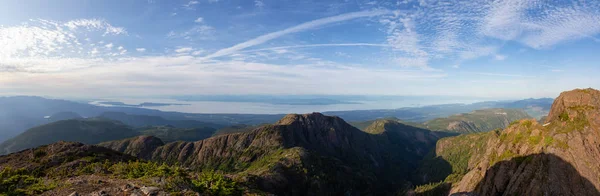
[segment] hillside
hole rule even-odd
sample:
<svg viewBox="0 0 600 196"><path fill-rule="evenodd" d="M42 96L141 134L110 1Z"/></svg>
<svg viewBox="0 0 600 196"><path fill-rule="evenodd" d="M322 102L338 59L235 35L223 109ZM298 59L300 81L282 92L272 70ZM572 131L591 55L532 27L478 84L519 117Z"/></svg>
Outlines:
<svg viewBox="0 0 600 196"><path fill-rule="evenodd" d="M208 138L212 136L212 135L216 133L216 129L210 127L196 128L178 128L170 126L155 126L153 127L149 127L141 128L137 129L140 135L154 136L160 139L165 142L180 141L196 141Z"/></svg>
<svg viewBox="0 0 600 196"><path fill-rule="evenodd" d="M119 122L103 119L91 118L93 119L76 119L60 121L32 128L19 135L0 144L0 154L6 154L19 151L25 149L53 143L60 141L75 141L90 144L95 144L100 142L121 139L135 136L139 134L126 125Z"/></svg>
<svg viewBox="0 0 600 196"><path fill-rule="evenodd" d="M387 118L382 118L374 120L362 121L357 121L349 122L351 125L361 130L365 131L367 127L371 126L374 123L378 121L384 120L395 121L399 123L415 127L426 129L424 125L419 123L410 122L401 120L395 117L385 117Z"/></svg>
<svg viewBox="0 0 600 196"><path fill-rule="evenodd" d="M228 126L217 130L213 135L214 136L229 134L250 131L261 126L265 125L267 124L257 125L251 125L240 124L236 125Z"/></svg>
<svg viewBox="0 0 600 196"><path fill-rule="evenodd" d="M59 112L48 116L47 120L48 119L50 122L54 122L64 120L76 119L80 119L85 118L80 115L74 112Z"/></svg>
<svg viewBox="0 0 600 196"><path fill-rule="evenodd" d="M287 115L275 124L263 126L250 131L218 136L195 142L173 142L162 145L155 143L144 145L144 140L156 141L151 138L135 138L113 142L107 142L100 145L158 162L175 163L198 169L214 169L228 173L241 183L269 193L281 195L302 195L323 194L338 195L342 194L391 193L408 184L406 177L414 170L419 159L432 148L438 137L430 131L383 121L379 127L371 127L372 133L363 132L353 127L340 118L327 116L317 113L301 115ZM137 147L126 146L134 143Z"/></svg>
<svg viewBox="0 0 600 196"><path fill-rule="evenodd" d="M476 110L469 113L458 114L443 118L439 118L425 122L424 124L426 128L436 131L445 131L459 133L468 133L485 132L497 129L502 129L508 127L509 124L514 121L527 118L531 118L523 109L502 109L498 108L496 109L490 109Z"/></svg>
<svg viewBox="0 0 600 196"><path fill-rule="evenodd" d="M194 120L168 120L163 118L159 116L141 115L136 115L128 114L121 112L106 112L99 115L99 117L119 121L133 127L159 126L163 126L167 125L179 128L203 128L208 127L217 129L223 127L223 125L216 124L212 123L208 123Z"/></svg>
<svg viewBox="0 0 600 196"><path fill-rule="evenodd" d="M442 139L437 143L435 152L423 161L422 165L415 174L415 178L422 183L435 183L417 187L415 191L419 194L428 195L432 193L466 193L480 195L600 195L600 164L600 145L600 91L592 89L577 89L572 91L564 92L555 100L545 123L541 124L534 119L521 120L511 125L506 130L464 135Z"/></svg>
<svg viewBox="0 0 600 196"><path fill-rule="evenodd" d="M144 161L134 157L102 147L72 142L59 142L19 152L8 155L0 156L0 194L12 196L31 195L44 195L48 196L61 195L101 195L105 196L114 195L163 196L173 195L241 195L243 191L248 194L260 194L236 183L221 173L192 171L180 167L164 165Z"/></svg>

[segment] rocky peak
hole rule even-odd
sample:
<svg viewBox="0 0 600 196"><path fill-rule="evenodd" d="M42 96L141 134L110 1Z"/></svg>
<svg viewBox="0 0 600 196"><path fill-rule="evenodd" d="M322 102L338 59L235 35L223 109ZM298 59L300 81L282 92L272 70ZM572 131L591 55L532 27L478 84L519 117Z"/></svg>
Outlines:
<svg viewBox="0 0 600 196"><path fill-rule="evenodd" d="M275 125L294 125L303 126L311 128L317 128L329 126L333 126L336 127L348 125L344 120L336 116L326 116L320 113L314 112L315 113L303 114L288 114L278 121Z"/></svg>
<svg viewBox="0 0 600 196"><path fill-rule="evenodd" d="M561 121L572 120L576 118L585 116L590 122L595 121L597 125L600 125L599 119L600 115L600 91L595 89L589 88L587 89L577 89L561 93L559 97L555 99L549 114L546 119L546 123L557 120Z"/></svg>

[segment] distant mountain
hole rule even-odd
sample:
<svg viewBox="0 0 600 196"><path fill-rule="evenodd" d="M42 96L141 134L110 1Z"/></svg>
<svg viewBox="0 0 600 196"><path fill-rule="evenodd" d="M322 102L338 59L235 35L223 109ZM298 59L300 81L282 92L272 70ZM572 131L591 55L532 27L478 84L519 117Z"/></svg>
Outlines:
<svg viewBox="0 0 600 196"><path fill-rule="evenodd" d="M191 105L189 104L169 103L161 103L145 102L138 104L127 104L122 102L110 101L101 101L97 103L99 104L113 106L132 107L153 107L166 106L179 105L177 106L184 105Z"/></svg>
<svg viewBox="0 0 600 196"><path fill-rule="evenodd" d="M532 118L522 109L501 109L488 109L478 110L468 113L458 114L443 118L439 118L425 122L424 124L426 128L437 131L444 131L460 133L466 133L485 132L497 129L502 129L508 127L509 124L514 121L527 118Z"/></svg>
<svg viewBox="0 0 600 196"><path fill-rule="evenodd" d="M119 121L133 127L158 126L162 126L167 125L179 128L199 128L208 127L217 129L223 127L223 125L216 124L212 123L208 123L194 120L168 120L163 118L159 116L141 115L134 115L128 114L121 112L105 112L101 114L100 113L99 117Z"/></svg>
<svg viewBox="0 0 600 196"><path fill-rule="evenodd" d="M250 131L217 136L195 142L173 142L162 145L155 138L141 137L111 142L105 142L100 145L158 162L176 164L199 169L214 169L228 173L245 184L249 184L259 190L278 195L302 195L323 194L327 195L392 193L399 187L407 185L406 177L416 168L416 164L433 146L439 137L430 131L399 124L395 122L381 122L379 126L370 127L371 133L363 132L353 127L340 118L327 116L317 113L302 115L287 115L275 124L263 126ZM146 146L143 141L150 141Z"/></svg>
<svg viewBox="0 0 600 196"><path fill-rule="evenodd" d="M452 104L434 105L418 107L410 107L394 109L361 110L345 111L334 111L324 112L322 114L339 116L351 122L371 120L393 117L401 119L405 121L421 123L437 118L441 118L452 115L462 113L467 113L476 110L499 108L523 109L531 116L538 118L547 114L552 103L552 99L548 98L542 98L540 99L529 99L514 101L492 101L480 102L469 104Z"/></svg>
<svg viewBox="0 0 600 196"><path fill-rule="evenodd" d="M364 131L370 126L374 124L375 122L389 120L389 121L393 121L410 126L415 127L426 129L426 128L423 124L411 122L404 121L395 117L387 117L385 118L377 119L373 120L363 121L357 121L349 122L351 125L359 129Z"/></svg>
<svg viewBox="0 0 600 196"><path fill-rule="evenodd" d="M0 144L0 154L6 154L26 149L61 141L74 141L89 144L94 144L106 141L121 139L136 136L138 135L138 133L125 124L115 121L104 119L92 118L94 119L76 119L60 121L32 128L19 135Z"/></svg>
<svg viewBox="0 0 600 196"><path fill-rule="evenodd" d="M548 115L548 113L551 107L554 100L555 99L549 98L545 98L535 99L529 98L531 99L526 99L513 102L504 103L498 104L498 108L519 108L523 109L531 116L538 119L544 116Z"/></svg>
<svg viewBox="0 0 600 196"><path fill-rule="evenodd" d="M64 120L76 119L80 119L85 118L80 115L74 112L59 112L54 114L53 114L49 116L48 117L47 119L52 122L54 122Z"/></svg>
<svg viewBox="0 0 600 196"><path fill-rule="evenodd" d="M525 119L511 125L506 130L471 134L441 139L437 144L436 151L426 158L415 174L415 179L425 185L416 187L415 192L419 194L427 195L431 193L437 193L441 195L453 194L466 195L600 195L600 154L600 91L592 89L577 89L572 91L564 92L555 100L544 123L539 123L534 119Z"/></svg>

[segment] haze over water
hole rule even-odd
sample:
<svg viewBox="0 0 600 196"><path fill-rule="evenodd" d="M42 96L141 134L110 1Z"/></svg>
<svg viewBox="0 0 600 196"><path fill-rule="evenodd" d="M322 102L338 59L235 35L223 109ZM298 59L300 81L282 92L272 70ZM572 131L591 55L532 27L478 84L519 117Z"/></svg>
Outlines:
<svg viewBox="0 0 600 196"><path fill-rule="evenodd" d="M415 99L393 100L365 101L356 101L359 103L349 104L308 105L273 104L269 103L245 102L202 101L180 101L173 99L108 99L100 101L93 101L89 103L96 105L109 106L109 105L98 103L104 101L116 101L134 105L146 102L158 103L182 104L180 105L172 105L160 106L142 107L140 108L155 109L163 111L168 111L188 113L228 113L251 114L276 114L299 113L321 112L330 111L364 110L379 109L395 109L405 107L416 107L430 105L458 103L462 103L467 104L482 101L486 101L480 98L464 98L462 99Z"/></svg>

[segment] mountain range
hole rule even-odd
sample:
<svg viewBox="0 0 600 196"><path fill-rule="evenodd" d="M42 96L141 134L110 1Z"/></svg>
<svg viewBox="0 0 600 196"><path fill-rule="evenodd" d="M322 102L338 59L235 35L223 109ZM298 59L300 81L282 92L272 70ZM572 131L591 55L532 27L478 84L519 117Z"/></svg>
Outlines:
<svg viewBox="0 0 600 196"><path fill-rule="evenodd" d="M563 93L554 100L544 121L533 118L522 108L491 108L420 122L408 122L392 117L348 123L343 118L319 113L303 114L288 114L271 124L210 127L216 124L139 114L123 113L100 113L98 118L80 118L75 112L57 116L73 117L33 128L0 145L7 155L0 156L1 181L0 192L10 195L61 195L78 194L131 195L203 194L208 195L466 195L600 195L599 141L600 135L600 91L592 89L577 89ZM468 126L449 126L462 123L473 124Z"/></svg>
<svg viewBox="0 0 600 196"><path fill-rule="evenodd" d="M134 127L172 125L179 128L199 128L207 126L219 129L224 127L243 124L249 126L253 126L268 123L274 123L286 114L196 114L173 112L165 112L157 110L133 107L116 106L112 107L105 107L79 102L28 96L16 96L14 97L0 97L0 142L14 137L28 129L41 125L66 119L101 117L117 120ZM519 108L524 109L532 116L537 117L541 114L546 114L549 109L552 99L527 99L518 101L506 101L484 102L469 104L452 104L380 110L365 110L324 112L322 114L339 116L350 122L373 120L390 117L395 117L410 122L416 122L420 123L437 118L440 118L460 113L467 113L474 110L494 108Z"/></svg>

